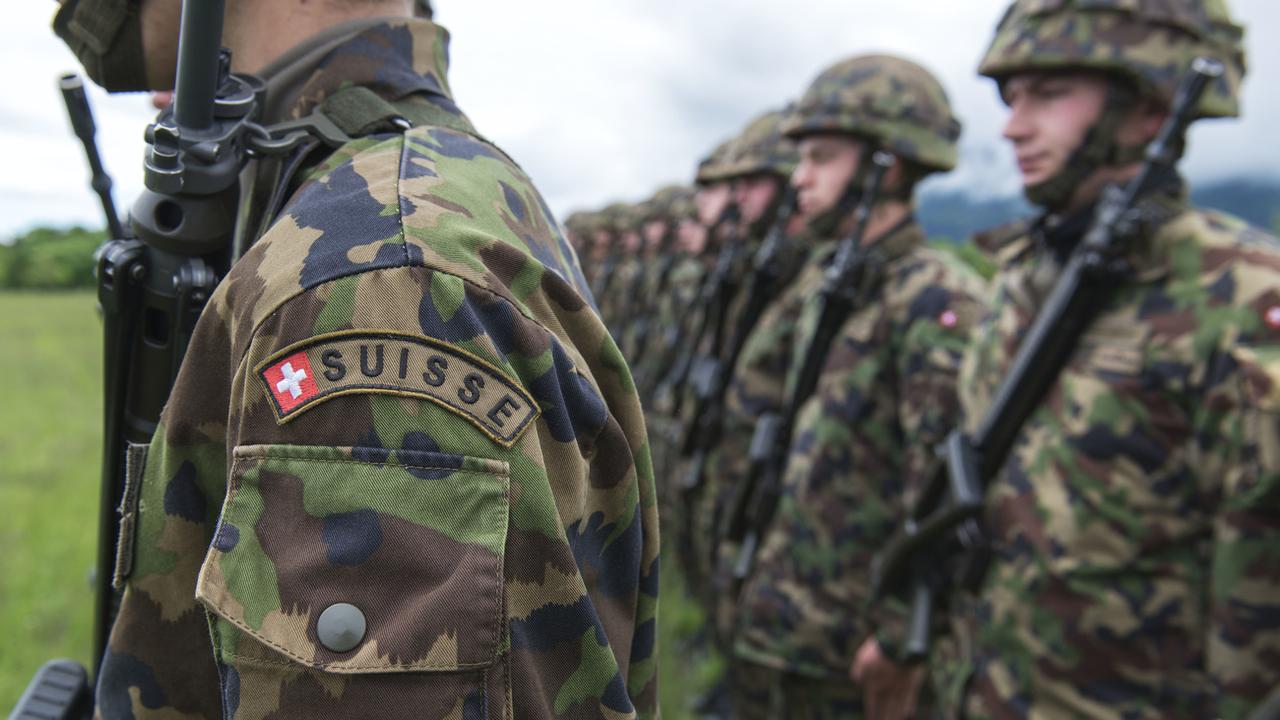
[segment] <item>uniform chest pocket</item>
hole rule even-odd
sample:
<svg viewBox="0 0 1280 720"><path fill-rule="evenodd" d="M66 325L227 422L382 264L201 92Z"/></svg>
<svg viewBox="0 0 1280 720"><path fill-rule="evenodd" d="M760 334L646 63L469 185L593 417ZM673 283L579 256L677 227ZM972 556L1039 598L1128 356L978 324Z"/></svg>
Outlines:
<svg viewBox="0 0 1280 720"><path fill-rule="evenodd" d="M483 669L494 663L501 645L503 622L503 562L509 512L509 481L507 463L455 455L399 450L366 459L360 449L289 446L249 446L236 448L227 497L215 536L200 573L197 596L208 609L218 661L237 670L243 684L246 666L295 663L329 673L358 674Z"/></svg>

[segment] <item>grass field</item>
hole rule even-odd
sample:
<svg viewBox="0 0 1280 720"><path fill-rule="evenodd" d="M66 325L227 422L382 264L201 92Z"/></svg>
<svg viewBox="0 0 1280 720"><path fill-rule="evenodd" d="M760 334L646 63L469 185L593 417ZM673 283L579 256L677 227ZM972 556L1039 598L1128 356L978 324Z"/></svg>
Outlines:
<svg viewBox="0 0 1280 720"><path fill-rule="evenodd" d="M0 549L0 625L8 632L0 651L0 714L7 715L35 669L49 657L71 657L87 664L90 653L91 572L94 560L101 412L101 333L92 293L0 293ZM696 607L683 600L673 563L667 562L660 615L661 686L664 717L686 718L689 699L711 681L715 666L686 650L683 639L699 630L703 621Z"/></svg>
<svg viewBox="0 0 1280 720"><path fill-rule="evenodd" d="M0 625L11 633L0 653L0 713L7 714L33 672L45 659L64 655L87 663L90 653L91 571L94 561L101 412L101 334L92 294L84 293L0 293L0 519Z"/></svg>

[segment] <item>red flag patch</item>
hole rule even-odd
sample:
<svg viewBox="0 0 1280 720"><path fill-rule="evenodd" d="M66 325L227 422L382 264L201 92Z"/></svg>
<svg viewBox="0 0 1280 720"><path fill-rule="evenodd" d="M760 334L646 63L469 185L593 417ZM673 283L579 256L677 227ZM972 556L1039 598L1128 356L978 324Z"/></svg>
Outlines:
<svg viewBox="0 0 1280 720"><path fill-rule="evenodd" d="M287 413L318 394L314 372L306 353L301 351L282 359L262 370L262 375L271 391L273 397L282 412Z"/></svg>
<svg viewBox="0 0 1280 720"><path fill-rule="evenodd" d="M1280 329L1280 305L1273 305L1266 310L1264 314L1264 319L1267 325L1274 329Z"/></svg>

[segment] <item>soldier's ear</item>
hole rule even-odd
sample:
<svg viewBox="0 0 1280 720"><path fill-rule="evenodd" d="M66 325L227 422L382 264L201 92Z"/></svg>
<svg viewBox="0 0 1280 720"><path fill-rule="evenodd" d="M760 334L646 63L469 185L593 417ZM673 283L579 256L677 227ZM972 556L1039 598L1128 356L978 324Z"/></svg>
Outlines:
<svg viewBox="0 0 1280 720"><path fill-rule="evenodd" d="M1139 99L1130 113L1124 124L1124 137L1119 138L1124 142L1140 146L1145 145L1156 138L1168 115L1168 107L1153 99L1145 97Z"/></svg>

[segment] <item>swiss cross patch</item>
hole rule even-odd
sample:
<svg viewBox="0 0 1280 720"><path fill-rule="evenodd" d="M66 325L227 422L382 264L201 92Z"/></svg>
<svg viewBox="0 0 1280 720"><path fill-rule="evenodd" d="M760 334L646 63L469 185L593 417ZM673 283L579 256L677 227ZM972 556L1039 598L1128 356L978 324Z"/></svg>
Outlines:
<svg viewBox="0 0 1280 720"><path fill-rule="evenodd" d="M950 329L955 328L960 320L954 310L948 309L939 315L938 322L943 328Z"/></svg>
<svg viewBox="0 0 1280 720"><path fill-rule="evenodd" d="M1280 305L1272 305L1263 314L1264 320L1268 326L1274 329L1280 329Z"/></svg>
<svg viewBox="0 0 1280 720"><path fill-rule="evenodd" d="M281 411L287 413L311 399L319 393L310 360L305 352L298 352L282 359L262 370L262 376L265 381Z"/></svg>
<svg viewBox="0 0 1280 720"><path fill-rule="evenodd" d="M502 369L459 346L438 339L390 331L350 330L319 335L285 347L255 366L255 371L273 402L278 423L286 423L333 398L356 395L379 395L421 399L459 416L502 447L512 447L540 415L538 403L521 383Z"/></svg>

